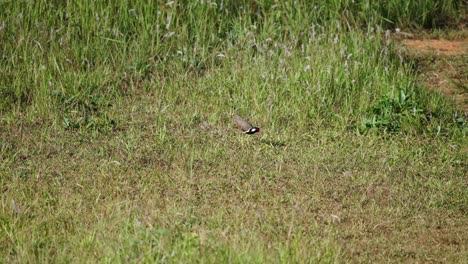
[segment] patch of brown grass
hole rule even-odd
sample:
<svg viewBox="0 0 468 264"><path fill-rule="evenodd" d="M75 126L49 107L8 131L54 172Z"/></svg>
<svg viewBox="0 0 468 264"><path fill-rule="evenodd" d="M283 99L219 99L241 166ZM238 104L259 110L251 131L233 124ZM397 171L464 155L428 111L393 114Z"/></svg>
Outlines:
<svg viewBox="0 0 468 264"><path fill-rule="evenodd" d="M460 146L450 147L432 139L416 139L403 135L388 139L350 133L318 134L313 138L281 133L277 135L264 134L262 138L246 136L233 129L220 134L215 131L201 133L198 128L184 125L175 119L166 122L178 128L163 137L151 117L152 111L138 110L138 114L124 111L120 112L119 120L131 120L132 126L114 133L92 135L74 130L61 131L26 125L3 127L1 137L15 155L2 166L2 188L4 205L14 201L16 208L2 208L4 217L14 222L14 237L0 240L4 253L8 252L15 259L13 250L22 251L9 243L15 243L27 251L46 234L48 240L42 242L53 250L68 237L75 246L97 235L112 245L127 235L126 223L138 223L142 230L170 230L171 234L162 243L171 248L179 232L186 239L199 241L203 252L216 252L219 245L232 245L239 250L262 252L273 257L283 246L295 248L298 259L310 258L310 247L323 253L332 248L343 261L359 262L384 261L390 259L401 261L456 261L466 258L466 202L463 167L457 167L461 152ZM86 259L101 260L106 254L107 246L91 239L90 247L82 249ZM284 146L265 144L274 137L284 142ZM52 255L61 256L60 252L50 251ZM409 139L412 147L406 147Z"/></svg>

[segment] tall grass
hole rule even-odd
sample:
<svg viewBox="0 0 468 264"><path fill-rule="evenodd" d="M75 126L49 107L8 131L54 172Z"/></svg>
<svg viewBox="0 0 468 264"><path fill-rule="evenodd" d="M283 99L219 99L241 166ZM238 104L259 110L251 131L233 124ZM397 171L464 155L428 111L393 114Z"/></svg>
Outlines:
<svg viewBox="0 0 468 264"><path fill-rule="evenodd" d="M348 121L363 113L367 106L378 97L401 90L410 93L414 87L405 67L401 66L392 48L384 45L382 25L408 26L414 23L421 25L437 23L435 13L440 12L456 19L464 13L456 11L462 1L422 1L409 3L404 1L330 1L325 4L313 1L277 2L273 1L216 2L197 1L158 3L122 1L118 3L89 1L70 3L47 1L11 1L2 3L2 74L0 79L2 111L31 109L35 116L63 116L66 126L77 126L82 121L92 127L103 116L99 109L104 108L119 95L127 93L133 89L159 90L157 85L166 85L166 81L180 83L191 74L201 74L214 70L223 74L237 73L231 83L244 82L241 89L232 87L241 97L231 96L231 108L235 105L248 105L269 99L271 109L275 108L273 104L293 104L283 106L284 113L298 113L300 117L323 115L333 116L336 111ZM229 97L218 90L219 103L224 105ZM346 33L353 28L365 26L365 30ZM412 12L418 12L423 16L412 20ZM103 126L111 126L109 118L105 117ZM243 65L251 65L248 73L244 72ZM292 96L291 101L283 99ZM268 70L275 66L274 72Z"/></svg>

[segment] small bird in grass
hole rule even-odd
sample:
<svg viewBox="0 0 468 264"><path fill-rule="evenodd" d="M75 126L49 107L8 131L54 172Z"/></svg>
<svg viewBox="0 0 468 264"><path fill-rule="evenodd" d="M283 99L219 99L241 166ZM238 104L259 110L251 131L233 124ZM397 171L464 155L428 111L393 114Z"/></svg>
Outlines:
<svg viewBox="0 0 468 264"><path fill-rule="evenodd" d="M246 134L254 134L258 132L260 132L260 128L254 126L248 122L243 119L239 116L235 114L232 114L232 116L238 127Z"/></svg>

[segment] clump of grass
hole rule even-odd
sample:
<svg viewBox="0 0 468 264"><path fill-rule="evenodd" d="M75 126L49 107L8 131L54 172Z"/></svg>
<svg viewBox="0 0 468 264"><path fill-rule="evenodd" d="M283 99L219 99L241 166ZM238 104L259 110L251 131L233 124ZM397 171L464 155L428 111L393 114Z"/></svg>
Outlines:
<svg viewBox="0 0 468 264"><path fill-rule="evenodd" d="M422 119L427 119L417 102L414 94L409 94L403 90L400 90L397 96L393 98L387 95L385 95L378 99L370 109L371 118L366 120L364 123L364 129L381 128L389 132L399 132L404 122L413 121L417 123ZM412 123L413 126L419 127L421 125Z"/></svg>

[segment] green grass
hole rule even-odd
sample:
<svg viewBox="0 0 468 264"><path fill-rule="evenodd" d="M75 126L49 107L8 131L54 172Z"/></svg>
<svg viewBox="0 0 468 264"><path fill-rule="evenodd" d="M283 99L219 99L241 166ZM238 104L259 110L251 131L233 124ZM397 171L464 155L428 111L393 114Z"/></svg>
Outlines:
<svg viewBox="0 0 468 264"><path fill-rule="evenodd" d="M468 188L466 184L466 119L443 97L427 92L418 82L411 62L394 47L393 36L386 36L386 29L457 25L466 16L462 1L331 1L248 1L236 2L182 1L163 3L96 1L4 1L0 3L0 179L0 262L160 262L311 263L413 261L459 262L466 258ZM234 111L262 128L261 135L247 136L234 128L230 116ZM207 131L200 127L202 121L210 125Z"/></svg>

